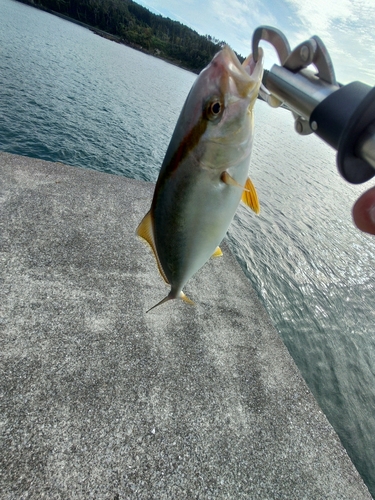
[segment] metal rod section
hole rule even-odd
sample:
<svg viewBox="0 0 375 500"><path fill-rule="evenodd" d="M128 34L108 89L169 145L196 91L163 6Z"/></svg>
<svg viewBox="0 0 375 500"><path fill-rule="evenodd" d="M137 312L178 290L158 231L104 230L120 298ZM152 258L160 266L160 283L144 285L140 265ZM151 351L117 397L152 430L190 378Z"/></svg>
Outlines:
<svg viewBox="0 0 375 500"><path fill-rule="evenodd" d="M312 71L306 69L294 74L286 68L274 65L269 72L266 82L266 87L273 95L286 104L293 111L309 121L312 112L318 104L324 100L329 95L339 89L339 86L329 84L317 77Z"/></svg>
<svg viewBox="0 0 375 500"><path fill-rule="evenodd" d="M317 106L321 103L329 96L340 89L340 85L332 85L322 80L310 70L304 69L296 73L277 65L273 65L266 78L265 84L269 92L280 101L286 105L291 111L309 121L312 113ZM366 162L375 170L375 121L365 129L366 130L358 140L355 150L355 154L362 160ZM314 127L315 123L311 123L312 130L317 130Z"/></svg>

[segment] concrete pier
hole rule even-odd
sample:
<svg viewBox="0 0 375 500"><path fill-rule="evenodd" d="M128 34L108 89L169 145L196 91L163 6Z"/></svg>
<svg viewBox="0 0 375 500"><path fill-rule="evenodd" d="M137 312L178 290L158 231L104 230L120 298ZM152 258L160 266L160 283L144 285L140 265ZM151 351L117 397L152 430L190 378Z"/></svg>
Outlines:
<svg viewBox="0 0 375 500"><path fill-rule="evenodd" d="M310 499L359 500L372 498L337 437L315 401L251 287L225 243L222 247L225 257L209 261L186 286L185 292L197 304L193 306L173 300L145 315L145 311L166 295L168 290L158 273L150 249L135 236L135 229L149 207L154 185L45 161L0 153L0 433L0 499L25 499L216 499Z"/></svg>

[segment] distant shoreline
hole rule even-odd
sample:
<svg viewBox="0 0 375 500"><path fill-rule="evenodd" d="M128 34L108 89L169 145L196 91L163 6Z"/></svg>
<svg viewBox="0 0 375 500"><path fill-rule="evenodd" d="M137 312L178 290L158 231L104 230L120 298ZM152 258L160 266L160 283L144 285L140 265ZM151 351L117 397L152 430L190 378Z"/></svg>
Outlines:
<svg viewBox="0 0 375 500"><path fill-rule="evenodd" d="M40 10L51 14L85 28L97 35L108 40L121 44L150 56L157 58L191 73L199 75L200 71L195 71L192 69L185 66L176 60L171 58L166 57L159 54L154 50L148 50L141 46L131 42L128 42L122 38L88 24L66 15L50 9L40 4L35 4L33 0L16 0L29 6L34 7ZM265 102L259 93L258 95L258 99ZM280 107L288 109L283 103Z"/></svg>
<svg viewBox="0 0 375 500"><path fill-rule="evenodd" d="M181 64L176 60L161 56L155 51L148 50L141 46L134 43L127 42L120 37L107 32L71 17L48 8L42 5L35 4L32 0L16 0L27 5L56 16L85 28L97 35L109 40L126 46L144 53L146 54L164 61L168 63L195 74L199 74L199 71L195 71Z"/></svg>

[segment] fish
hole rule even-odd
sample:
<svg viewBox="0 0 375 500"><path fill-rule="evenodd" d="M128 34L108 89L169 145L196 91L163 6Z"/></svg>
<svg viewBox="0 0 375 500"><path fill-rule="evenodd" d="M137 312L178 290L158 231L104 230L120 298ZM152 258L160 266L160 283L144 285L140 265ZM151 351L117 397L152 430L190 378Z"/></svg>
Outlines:
<svg viewBox="0 0 375 500"><path fill-rule="evenodd" d="M177 122L164 158L155 187L151 207L135 232L149 244L154 254L159 271L165 282L171 287L169 294L147 312L170 300L180 298L188 303L194 304L184 293L183 289L189 279L213 256L222 256L220 246L241 200L255 212L259 213L260 207L257 192L248 175L253 139L253 110L263 76L263 53L261 49L257 62L250 56L241 64L233 50L227 44L213 58L209 65L201 71L188 94Z"/></svg>

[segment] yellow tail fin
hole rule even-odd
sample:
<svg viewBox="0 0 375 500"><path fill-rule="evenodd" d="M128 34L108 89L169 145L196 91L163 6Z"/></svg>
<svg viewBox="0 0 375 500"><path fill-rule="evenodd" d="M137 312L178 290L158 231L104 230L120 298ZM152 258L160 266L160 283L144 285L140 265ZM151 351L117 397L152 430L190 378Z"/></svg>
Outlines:
<svg viewBox="0 0 375 500"><path fill-rule="evenodd" d="M171 291L168 296L167 296L155 305L148 310L147 309L146 314L155 308L170 300L177 299L175 298L180 298L190 305L194 305L194 302L185 295L184 292L181 291L179 295L177 296Z"/></svg>

